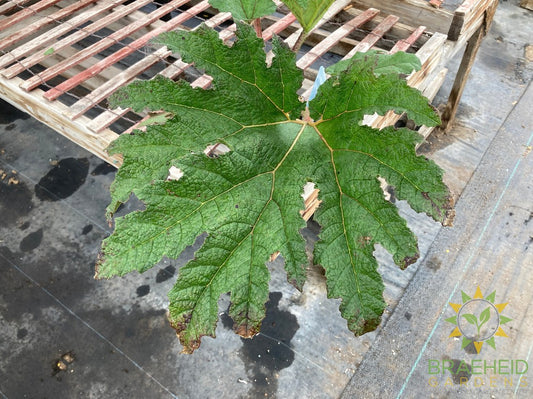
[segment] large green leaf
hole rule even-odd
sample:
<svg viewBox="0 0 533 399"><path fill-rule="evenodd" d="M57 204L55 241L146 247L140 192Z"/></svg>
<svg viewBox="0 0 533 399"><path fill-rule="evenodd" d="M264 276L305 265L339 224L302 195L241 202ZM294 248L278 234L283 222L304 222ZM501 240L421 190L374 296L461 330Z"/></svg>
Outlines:
<svg viewBox="0 0 533 399"><path fill-rule="evenodd" d="M276 4L271 0L209 0L209 3L220 11L227 12L231 12L234 19L237 20L249 21L258 18L274 13L276 10Z"/></svg>
<svg viewBox="0 0 533 399"><path fill-rule="evenodd" d="M302 26L305 32L309 32L322 17L333 3L335 0L284 0L285 3L294 15Z"/></svg>
<svg viewBox="0 0 533 399"><path fill-rule="evenodd" d="M414 146L420 139L417 133L404 129L389 128L378 130L360 124L365 115L390 111L405 112L419 124L434 125L440 120L423 97L396 74L384 72L375 75L375 54L357 58L350 67L334 74L321 87L307 110L296 94L303 81L302 73L295 65L295 56L275 37L272 45L274 56L271 65L267 66L264 44L249 26L239 24L236 41L231 48L224 45L215 32L203 27L192 33L174 32L165 35L159 40L213 77L213 86L206 90L164 79L134 83L114 97L114 104L139 109L163 110L175 116L165 124L148 126L147 131L121 137L111 150L124 154L124 165L117 175L112 192L113 209L133 191L147 208L116 219L115 232L105 240L97 267L97 276L102 278L149 269L164 256L175 258L203 232L208 236L193 260L180 269L178 279L170 294L170 320L187 352L197 348L203 335L214 335L218 311L217 301L222 293L231 292L230 315L239 334L248 338L258 333L268 297L269 272L265 264L274 253L282 253L289 281L301 289L305 279L305 243L298 230L306 226L300 212L304 207L302 192L306 182L313 182L319 190L321 205L314 215L322 227L313 260L325 267L329 297L341 298L341 313L354 333L361 334L377 327L384 309L383 284L373 253L376 244L380 244L392 253L394 261L403 269L418 258L417 242L394 205L385 200L378 176L396 188L397 196L409 202L413 208L443 222L447 220L450 207L448 190L442 182L442 172L434 163L415 154ZM204 155L206 145L224 144L230 151L217 157ZM172 177L171 169L183 172L182 178Z"/></svg>

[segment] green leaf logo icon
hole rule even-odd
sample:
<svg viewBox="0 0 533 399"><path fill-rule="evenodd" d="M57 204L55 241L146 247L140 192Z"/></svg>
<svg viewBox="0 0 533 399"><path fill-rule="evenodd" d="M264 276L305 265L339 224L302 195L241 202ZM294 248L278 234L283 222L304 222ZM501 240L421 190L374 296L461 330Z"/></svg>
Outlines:
<svg viewBox="0 0 533 399"><path fill-rule="evenodd" d="M484 298L479 287L478 286L476 292L473 298L462 291L462 304L453 303L449 303L457 315L446 319L446 321L456 326L449 337L462 337L462 349L471 344L475 347L477 353L480 353L482 347L485 342L494 349L496 348L495 343L495 337L509 337L500 326L513 320L501 314L501 313L508 303L495 303L496 291L485 297Z"/></svg>

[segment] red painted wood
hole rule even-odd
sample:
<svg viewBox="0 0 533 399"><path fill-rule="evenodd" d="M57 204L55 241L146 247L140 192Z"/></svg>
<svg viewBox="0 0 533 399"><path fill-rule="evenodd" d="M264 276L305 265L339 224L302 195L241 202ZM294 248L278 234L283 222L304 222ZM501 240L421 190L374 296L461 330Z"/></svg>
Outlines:
<svg viewBox="0 0 533 399"><path fill-rule="evenodd" d="M60 19L64 18L92 3L96 2L98 0L82 0L80 1L76 1L70 5L25 27L10 35L1 40L0 41L0 50L14 44L18 41L32 34L34 34L39 30L46 26L55 22L60 23Z"/></svg>
<svg viewBox="0 0 533 399"><path fill-rule="evenodd" d="M424 26L420 26L414 31L413 32L408 38L399 40L393 47L390 51L390 54L393 54L399 51L407 51L420 37L424 32L427 28Z"/></svg>
<svg viewBox="0 0 533 399"><path fill-rule="evenodd" d="M164 15L183 4L187 3L190 0L175 0L147 15L145 19L136 21L118 30L94 44L86 48L72 56L62 61L26 81L21 87L28 91L72 68L84 60L88 59L141 29L146 26L158 20Z"/></svg>
<svg viewBox="0 0 533 399"><path fill-rule="evenodd" d="M265 41L270 40L274 34L277 34L281 32L289 26L296 21L296 17L291 13L289 13L275 23L264 30L262 36Z"/></svg>
<svg viewBox="0 0 533 399"><path fill-rule="evenodd" d="M297 65L300 68L304 70L308 68L320 57L328 51L340 41L347 36L354 30L367 22L376 16L380 11L376 9L370 8L346 23L328 36L306 54L298 60Z"/></svg>
<svg viewBox="0 0 533 399"><path fill-rule="evenodd" d="M366 52L380 40L383 36L400 18L394 15L389 15L374 29L353 49L349 52L345 58L350 58L357 52Z"/></svg>
<svg viewBox="0 0 533 399"><path fill-rule="evenodd" d="M101 18L97 18L96 21L55 42L52 47L55 53L74 44L95 32L126 16L133 11L145 5L149 4L152 0L137 0L137 1L128 5ZM15 64L2 73L6 78L11 78L19 74L26 69L28 69L32 66L37 64L49 56L42 52L36 52ZM26 84L20 86L26 90ZM83 52L86 50L80 50Z"/></svg>
<svg viewBox="0 0 533 399"><path fill-rule="evenodd" d="M35 4L31 5L0 21L0 31L5 29L18 23L22 21L26 18L39 12L55 4L60 2L62 0L43 0Z"/></svg>
<svg viewBox="0 0 533 399"><path fill-rule="evenodd" d="M114 64L147 44L153 38L164 32L170 31L197 14L204 11L210 7L209 3L205 0L169 21L160 27L156 28L108 57L98 62L84 71L76 75L57 86L45 92L44 97L49 100L54 100L67 91L77 86L81 83L97 74L106 68ZM159 10L166 8L163 5ZM165 14L171 10L166 10Z"/></svg>

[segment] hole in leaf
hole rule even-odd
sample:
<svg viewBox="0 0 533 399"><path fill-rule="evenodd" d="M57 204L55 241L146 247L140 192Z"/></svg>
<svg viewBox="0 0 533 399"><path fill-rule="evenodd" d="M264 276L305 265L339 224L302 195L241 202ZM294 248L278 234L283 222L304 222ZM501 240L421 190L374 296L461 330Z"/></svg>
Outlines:
<svg viewBox="0 0 533 399"><path fill-rule="evenodd" d="M318 208L321 202L318 198L319 189L315 188L315 183L311 182L307 182L303 188L303 192L302 196L304 200L305 208L304 210L300 210L301 215L304 220L308 221L309 219L314 213Z"/></svg>
<svg viewBox="0 0 533 399"><path fill-rule="evenodd" d="M174 166L171 166L169 170L169 175L168 175L166 180L169 181L175 180L176 181L180 179L184 174L182 170Z"/></svg>
<svg viewBox="0 0 533 399"><path fill-rule="evenodd" d="M272 262L279 256L280 252L281 251L276 251L270 255L269 261Z"/></svg>
<svg viewBox="0 0 533 399"><path fill-rule="evenodd" d="M221 143L216 143L218 144L207 146L207 147L204 151L204 152L207 156L211 158L215 158L230 151L230 148L225 145Z"/></svg>
<svg viewBox="0 0 533 399"><path fill-rule="evenodd" d="M383 192L385 200L394 203L396 199L393 187L389 185L385 179L381 177L378 176L378 180L380 184L380 186Z"/></svg>

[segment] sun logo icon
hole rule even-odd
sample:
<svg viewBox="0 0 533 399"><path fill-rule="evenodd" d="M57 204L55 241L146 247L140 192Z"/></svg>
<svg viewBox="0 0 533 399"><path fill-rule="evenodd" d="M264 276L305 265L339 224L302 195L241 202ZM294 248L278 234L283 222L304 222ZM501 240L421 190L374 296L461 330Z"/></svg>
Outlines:
<svg viewBox="0 0 533 399"><path fill-rule="evenodd" d="M478 286L473 298L472 298L462 291L462 304L453 303L449 303L456 315L445 320L456 326L448 337L462 337L462 349L473 342L475 349L479 355L484 343L496 350L495 337L509 337L501 326L513 320L501 314L508 303L495 303L496 290L486 297L483 297L481 290Z"/></svg>

